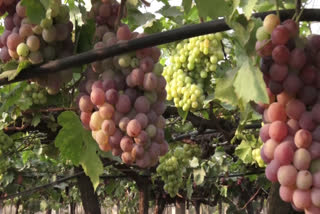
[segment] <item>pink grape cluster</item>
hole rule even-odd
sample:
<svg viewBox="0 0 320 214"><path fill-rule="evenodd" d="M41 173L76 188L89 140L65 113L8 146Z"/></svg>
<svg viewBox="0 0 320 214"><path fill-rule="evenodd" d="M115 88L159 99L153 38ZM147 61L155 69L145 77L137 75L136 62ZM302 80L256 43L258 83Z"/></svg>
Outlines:
<svg viewBox="0 0 320 214"><path fill-rule="evenodd" d="M168 144L165 140L164 132L165 120L162 115L165 111L166 107L164 102L166 98L166 82L164 78L161 74L162 70L162 66L158 63L160 55L160 49L153 47L140 50L135 52L115 57L92 63L86 72L86 78L80 85L80 89L79 108L81 112L81 120L85 128L92 131L92 135L102 151L112 151L114 156L120 156L124 163L129 164L135 164L143 169L154 165L158 162L159 157L167 153L168 149ZM97 18L97 23L95 39L96 39L95 49L112 45L118 43L122 43L143 35L131 31L127 25L121 25L114 34L112 29L115 25L109 25L109 21L105 22L104 19L111 18L113 21L112 12L119 6L109 1L106 3L102 2L98 3L99 7L94 6L95 13L100 14L103 19ZM105 11L110 11L110 13L105 13Z"/></svg>
<svg viewBox="0 0 320 214"><path fill-rule="evenodd" d="M0 0L0 16L2 16L6 13L10 14L14 14L16 9L16 5L19 0Z"/></svg>
<svg viewBox="0 0 320 214"><path fill-rule="evenodd" d="M268 15L265 19L262 27L258 29L256 50L262 58L261 68L267 87L271 104L259 104L260 111L263 115L264 126L260 129L260 137L264 144L261 150L261 158L268 164L265 171L267 177L270 181L281 183L280 196L283 201L292 203L293 207L297 210L311 214L320 213L320 101L319 97L320 81L320 35L313 35L305 40L299 37L299 26L292 20L287 20L280 24L279 18L275 15Z"/></svg>
<svg viewBox="0 0 320 214"><path fill-rule="evenodd" d="M71 33L73 29L73 25L70 21L69 10L68 6L61 4L61 0L55 0L50 2L45 18L41 21L39 25L32 23L26 15L26 8L21 3L21 1L11 1L10 10L7 10L8 14L4 20L4 25L5 29L0 38L0 60L5 63L11 60L15 60L19 62L28 61L33 64L38 64L52 60L72 55L73 51L73 45ZM47 76L39 79L35 79L40 85L49 87L47 89L49 94L57 94L63 83L66 83L70 81L72 77L72 70L65 70L67 71L62 71L57 74ZM0 1L0 11L5 4L9 1Z"/></svg>

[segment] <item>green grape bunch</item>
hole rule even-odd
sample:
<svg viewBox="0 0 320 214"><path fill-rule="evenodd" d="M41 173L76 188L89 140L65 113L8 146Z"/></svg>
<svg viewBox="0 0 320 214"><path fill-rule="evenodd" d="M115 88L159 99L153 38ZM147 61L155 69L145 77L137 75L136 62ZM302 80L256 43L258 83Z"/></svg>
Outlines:
<svg viewBox="0 0 320 214"><path fill-rule="evenodd" d="M48 94L46 90L42 87L37 84L30 84L28 85L27 85L22 95L23 98L27 98L31 99L32 103L35 104L39 105L42 104L42 105L47 103L47 98Z"/></svg>
<svg viewBox="0 0 320 214"><path fill-rule="evenodd" d="M169 192L170 197L174 197L178 193L180 188L182 188L185 183L183 182L183 178L189 166L189 162L194 156L198 157L201 153L200 147L186 144L183 147L179 146L169 152L164 156L160 158L160 163L157 168L157 172L165 184L164 189L168 194Z"/></svg>
<svg viewBox="0 0 320 214"><path fill-rule="evenodd" d="M170 57L168 65L164 68L163 75L167 82L167 100L173 100L176 107L180 107L185 111L191 110L192 111L196 110L202 107L205 99L205 92L210 85L211 80L220 60L224 58L221 42L222 38L222 33L216 33L192 38L184 40L177 44Z"/></svg>

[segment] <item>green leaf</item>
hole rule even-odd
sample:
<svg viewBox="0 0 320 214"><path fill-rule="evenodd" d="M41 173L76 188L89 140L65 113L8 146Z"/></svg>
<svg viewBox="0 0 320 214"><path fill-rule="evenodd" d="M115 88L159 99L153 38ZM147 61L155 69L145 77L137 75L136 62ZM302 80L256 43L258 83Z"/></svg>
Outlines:
<svg viewBox="0 0 320 214"><path fill-rule="evenodd" d="M71 160L74 165L78 166L80 162L82 155L84 144L83 133L84 131L81 123L78 116L73 112L69 111L68 111L61 113L58 118L58 124L62 126L62 128L59 132L55 140L55 144L57 148L58 147L60 151L62 156L66 159Z"/></svg>
<svg viewBox="0 0 320 214"><path fill-rule="evenodd" d="M223 17L230 14L232 8L230 6L227 1L223 0L215 0L214 2L211 0L195 0L197 8L198 8L200 17L207 18L205 17L209 17L213 19L217 19L219 17Z"/></svg>
<svg viewBox="0 0 320 214"><path fill-rule="evenodd" d="M188 111L184 111L180 108L177 108L179 116L182 117L183 121L185 121L188 115Z"/></svg>
<svg viewBox="0 0 320 214"><path fill-rule="evenodd" d="M34 115L34 116L32 120L31 125L34 127L38 126L38 125L41 121L41 114L38 114Z"/></svg>
<svg viewBox="0 0 320 214"><path fill-rule="evenodd" d="M40 0L40 1L46 10L48 9L50 4L50 0Z"/></svg>
<svg viewBox="0 0 320 214"><path fill-rule="evenodd" d="M173 18L180 16L184 15L183 14L179 7L165 6L164 7L157 11L157 13L159 13L166 17L175 17Z"/></svg>
<svg viewBox="0 0 320 214"><path fill-rule="evenodd" d="M236 148L235 153L245 164L248 164L252 163L253 159L252 154L252 148L248 142L244 140L243 140L240 145Z"/></svg>
<svg viewBox="0 0 320 214"><path fill-rule="evenodd" d="M85 142L85 145L84 150L81 157L80 163L86 175L89 176L95 190L99 184L99 177L103 172L103 165L99 157L96 153L97 149L97 145L92 138L91 133L92 132L86 131L85 132L84 138Z"/></svg>
<svg viewBox="0 0 320 214"><path fill-rule="evenodd" d="M155 15L151 13L141 13L141 11L136 8L129 8L128 11L129 16L125 19L127 23L130 27L131 30L133 30L139 27L144 25L151 20L155 19Z"/></svg>
<svg viewBox="0 0 320 214"><path fill-rule="evenodd" d="M235 79L234 84L235 91L238 97L238 98L243 99L244 103L249 103L249 101L253 101L257 102L268 103L269 99L267 93L265 84L263 79L262 74L258 68L254 65L253 64L252 60L248 58L246 58L246 59L241 66L239 70Z"/></svg>
<svg viewBox="0 0 320 214"><path fill-rule="evenodd" d="M134 7L136 7L139 1L137 0L127 0L127 4L129 4Z"/></svg>
<svg viewBox="0 0 320 214"><path fill-rule="evenodd" d="M18 67L15 71L14 69L15 72L11 73L8 77L9 82L10 81L14 79L22 70L32 65L28 60L27 61L23 61L19 63Z"/></svg>
<svg viewBox="0 0 320 214"><path fill-rule="evenodd" d="M99 177L103 172L103 166L101 161L97 153L98 148L96 143L91 136L91 132L86 130L83 128L78 116L73 112L67 111L60 114L58 118L58 122L62 127L57 136L55 141L55 145L59 148L62 157L66 159L71 161L74 165L78 166L80 164L84 170L87 176L89 176L95 190L99 183Z"/></svg>
<svg viewBox="0 0 320 214"><path fill-rule="evenodd" d="M240 5L243 9L244 14L248 20L249 19L250 19L251 16L253 12L253 10L256 5L258 1L259 0L242 0L240 4Z"/></svg>
<svg viewBox="0 0 320 214"><path fill-rule="evenodd" d="M213 93L209 93L208 91L209 94L205 99L203 103L204 106L207 107L209 106L207 105L215 99L215 94Z"/></svg>
<svg viewBox="0 0 320 214"><path fill-rule="evenodd" d="M21 3L22 5L26 7L26 10L27 16L33 24L40 24L40 21L44 18L46 17L46 12L45 8L43 4L38 1L40 0L22 0Z"/></svg>
<svg viewBox="0 0 320 214"><path fill-rule="evenodd" d="M94 20L91 19L87 21L87 23L81 26L79 31L77 45L77 53L81 53L89 50L92 49L93 42L93 38L95 31L95 24Z"/></svg>
<svg viewBox="0 0 320 214"><path fill-rule="evenodd" d="M8 70L12 70L17 69L18 65L17 61L13 60L10 61L3 65L1 65L1 70L5 71Z"/></svg>
<svg viewBox="0 0 320 214"><path fill-rule="evenodd" d="M183 0L182 3L182 5L184 9L185 13L189 13L190 10L192 5L192 0Z"/></svg>
<svg viewBox="0 0 320 214"><path fill-rule="evenodd" d="M16 104L21 97L22 94L24 90L27 85L26 81L21 83L18 83L14 88L10 90L6 97L4 98L4 102L1 107L0 110L0 112L7 112L9 108Z"/></svg>
<svg viewBox="0 0 320 214"><path fill-rule="evenodd" d="M193 157L193 159L189 161L189 163L190 167L195 168L197 168L199 165L199 161L197 157Z"/></svg>
<svg viewBox="0 0 320 214"><path fill-rule="evenodd" d="M228 190L228 186L224 185L220 188L220 195L224 196L222 197L227 197Z"/></svg>
<svg viewBox="0 0 320 214"><path fill-rule="evenodd" d="M215 97L215 98L220 100L220 101L224 102L233 106L236 106L237 104L237 96L235 92L235 89L233 85L235 76L236 76L237 72L237 70L235 69L230 69L225 71L223 76L219 77L216 78Z"/></svg>
<svg viewBox="0 0 320 214"><path fill-rule="evenodd" d="M14 70L9 70L5 71L0 74L0 79L5 79L6 77L9 81L15 78L17 74L17 70L16 69Z"/></svg>
<svg viewBox="0 0 320 214"><path fill-rule="evenodd" d="M201 185L203 183L206 173L204 169L202 168L198 169L194 169L193 172L194 180L197 185Z"/></svg>
<svg viewBox="0 0 320 214"><path fill-rule="evenodd" d="M191 175L193 174L190 174L186 183L187 194L187 198L190 199L191 199L193 192L193 184L191 179Z"/></svg>

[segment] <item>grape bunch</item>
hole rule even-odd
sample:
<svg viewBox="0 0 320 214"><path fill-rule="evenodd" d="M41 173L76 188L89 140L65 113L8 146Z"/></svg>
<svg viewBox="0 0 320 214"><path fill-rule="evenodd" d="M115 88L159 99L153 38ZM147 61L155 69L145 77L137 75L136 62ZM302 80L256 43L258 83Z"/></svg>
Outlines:
<svg viewBox="0 0 320 214"><path fill-rule="evenodd" d="M38 64L52 60L72 55L73 51L73 44L71 35L73 28L71 21L70 23L69 9L67 5L63 5L60 0L54 0L50 1L48 8L46 12L46 17L41 21L39 25L33 24L26 15L26 8L21 3L21 1L0 1L0 14L3 10L8 13L4 20L4 25L5 29L0 38L0 59L5 63L11 60L15 60L19 62L26 61L30 62L32 64ZM48 86L48 93L53 94L57 94L63 83L66 83L70 81L72 77L72 70L65 70L56 74L36 79L35 81L44 86ZM6 2L11 2L9 9Z"/></svg>
<svg viewBox="0 0 320 214"><path fill-rule="evenodd" d="M160 163L157 168L157 172L161 177L165 184L163 189L172 197L176 196L180 188L182 188L184 184L183 179L184 174L189 165L189 161L194 157L199 157L201 153L200 147L186 144L183 147L179 146L169 152L164 156L160 158Z"/></svg>
<svg viewBox="0 0 320 214"><path fill-rule="evenodd" d="M267 165L265 172L268 179L273 182L278 182L281 184L280 191L280 196L283 201L291 203L295 209L309 213L320 213L320 101L319 97L320 63L320 35L312 35L307 38L299 38L299 28L296 22L290 19L281 23L278 17L272 14L267 16L264 20L262 27L257 30L257 38L256 49L261 58L260 68L263 73L267 88L270 100L269 104L259 104L259 110L263 115L264 126L260 130L260 137L264 143L261 152L261 157Z"/></svg>
<svg viewBox="0 0 320 214"><path fill-rule="evenodd" d="M31 84L27 85L23 93L22 92L22 97L25 98L30 98L34 104L46 104L47 102L47 95L48 95L46 90L37 84Z"/></svg>
<svg viewBox="0 0 320 214"><path fill-rule="evenodd" d="M134 52L92 63L85 73L86 78L80 85L80 89L79 108L81 112L80 117L84 127L92 131L92 135L102 151L112 151L113 155L120 156L124 163L129 164L135 164L143 169L154 165L158 162L159 157L165 154L168 150L168 144L165 140L164 129L166 121L162 115L165 111L166 107L164 102L166 97L166 90L165 92L166 81L161 75L163 67L158 63L160 55L160 50L155 47L150 47ZM115 1L103 1L94 3L92 16L96 18L95 49L106 47L117 43L121 43L136 38L141 37L146 35L131 32L127 25L120 25L115 33L114 17L117 13L119 6Z"/></svg>
<svg viewBox="0 0 320 214"><path fill-rule="evenodd" d="M196 110L203 107L203 102L206 96L205 92L210 85L213 74L216 70L218 61L224 59L221 42L223 34L219 33L191 38L184 40L177 44L173 51L169 64L164 69L163 75L168 83L166 89L168 94L167 97L168 100L173 100L176 107L182 108L185 111L192 110Z"/></svg>

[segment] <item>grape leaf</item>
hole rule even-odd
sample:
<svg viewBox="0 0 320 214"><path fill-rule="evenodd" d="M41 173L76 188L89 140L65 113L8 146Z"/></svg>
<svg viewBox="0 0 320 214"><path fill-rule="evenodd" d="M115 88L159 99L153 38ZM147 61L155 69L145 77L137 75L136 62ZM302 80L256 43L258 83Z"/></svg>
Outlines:
<svg viewBox="0 0 320 214"><path fill-rule="evenodd" d="M96 152L97 150L97 145L94 141L91 136L91 134L89 131L85 131L84 138L85 142L84 151L86 152L83 152L81 158L80 163L86 175L88 175L94 187L95 190L99 184L99 177L103 172L103 165L99 157Z"/></svg>
<svg viewBox="0 0 320 214"><path fill-rule="evenodd" d="M62 157L66 159L71 161L74 165L78 166L80 164L84 170L87 176L89 176L95 190L99 183L99 177L103 171L103 166L101 161L97 153L97 146L95 142L91 136L91 133L83 128L78 116L73 112L67 111L60 114L58 118L58 122L62 127L57 136L55 140L55 145L59 148Z"/></svg>
<svg viewBox="0 0 320 214"><path fill-rule="evenodd" d="M21 83L17 83L19 84L15 85L13 89L9 89L11 90L4 96L6 97L1 97L1 101L3 101L3 103L0 109L0 112L7 112L10 107L16 104L21 97L22 94L24 90L27 85L26 81Z"/></svg>
<svg viewBox="0 0 320 214"><path fill-rule="evenodd" d="M173 18L180 16L184 15L183 14L180 9L179 7L165 6L164 7L157 11L157 13L159 13L166 17L175 17Z"/></svg>
<svg viewBox="0 0 320 214"><path fill-rule="evenodd" d="M190 199L191 199L191 198L193 191L193 184L191 179L191 175L193 174L190 174L186 183L187 194L187 198Z"/></svg>
<svg viewBox="0 0 320 214"><path fill-rule="evenodd" d="M252 163L253 159L252 154L252 149L250 143L244 140L243 140L239 146L235 149L235 155L236 155L246 164Z"/></svg>
<svg viewBox="0 0 320 214"><path fill-rule="evenodd" d="M81 53L87 51L91 49L93 44L92 40L95 32L95 24L94 20L91 19L87 21L87 23L81 26L78 34L77 47L76 51L77 53Z"/></svg>
<svg viewBox="0 0 320 214"><path fill-rule="evenodd" d="M222 17L230 14L232 8L230 6L227 1L223 0L215 0L213 4L212 0L195 0L197 8L198 8L200 17L207 18L205 17L209 17L213 19L217 19L218 17Z"/></svg>
<svg viewBox="0 0 320 214"><path fill-rule="evenodd" d="M233 85L237 70L235 69L229 69L224 72L223 76L217 78L216 81L215 94L215 98L220 100L220 101L224 102L233 106L236 106L237 104L237 96L235 92L235 89Z"/></svg>
<svg viewBox="0 0 320 214"><path fill-rule="evenodd" d="M252 14L252 12L258 1L259 0L242 0L240 5L243 9L244 14L248 20L249 18L250 20L250 18Z"/></svg>
<svg viewBox="0 0 320 214"><path fill-rule="evenodd" d="M269 99L267 93L265 84L261 73L257 66L253 65L253 63L251 59L247 58L240 67L236 76L234 83L235 93L237 94L238 98L243 99L244 103L249 103L249 101L253 101L257 102L268 103Z"/></svg>
<svg viewBox="0 0 320 214"><path fill-rule="evenodd" d="M73 112L67 111L62 113L61 113L58 118L58 124L62 126L62 128L59 132L55 140L55 144L57 148L58 147L60 151L62 156L66 159L71 160L71 161L74 165L78 166L80 162L83 150L84 144L83 133L84 131L81 122L80 123L78 116Z"/></svg>
<svg viewBox="0 0 320 214"><path fill-rule="evenodd" d="M34 127L38 126L38 125L41 121L41 114L38 113L34 115L32 120L31 125Z"/></svg>
<svg viewBox="0 0 320 214"><path fill-rule="evenodd" d="M26 7L26 10L27 16L33 24L40 24L41 20L46 17L46 12L45 8L43 4L38 1L40 0L22 0L21 3L22 5Z"/></svg>
<svg viewBox="0 0 320 214"><path fill-rule="evenodd" d="M32 64L28 61L24 61L20 62L17 69L10 70L4 71L4 72L0 74L0 79L7 78L8 78L9 81L13 80L22 70L30 66Z"/></svg>
<svg viewBox="0 0 320 214"><path fill-rule="evenodd" d="M149 21L155 18L155 15L151 13L142 13L136 8L132 8L132 7L128 9L128 14L130 14L130 17L127 17L125 20L130 27L131 30L133 30L145 24Z"/></svg>
<svg viewBox="0 0 320 214"><path fill-rule="evenodd" d="M204 180L206 173L204 169L202 168L198 169L195 169L193 170L194 180L197 185L201 185L204 181Z"/></svg>
<svg viewBox="0 0 320 214"><path fill-rule="evenodd" d="M185 121L187 117L189 112L188 111L184 111L180 108L177 108L179 116L182 117L183 121Z"/></svg>
<svg viewBox="0 0 320 214"><path fill-rule="evenodd" d="M199 161L197 157L193 157L193 159L188 161L190 162L189 163L190 167L195 168L197 168L199 165Z"/></svg>
<svg viewBox="0 0 320 214"><path fill-rule="evenodd" d="M185 13L189 13L190 10L192 5L192 0L183 0L182 3L182 5L184 9Z"/></svg>
<svg viewBox="0 0 320 214"><path fill-rule="evenodd" d="M1 70L3 71L16 69L18 66L18 65L17 61L13 60L10 61L5 64L1 65Z"/></svg>

